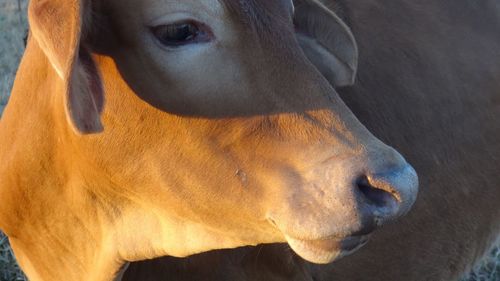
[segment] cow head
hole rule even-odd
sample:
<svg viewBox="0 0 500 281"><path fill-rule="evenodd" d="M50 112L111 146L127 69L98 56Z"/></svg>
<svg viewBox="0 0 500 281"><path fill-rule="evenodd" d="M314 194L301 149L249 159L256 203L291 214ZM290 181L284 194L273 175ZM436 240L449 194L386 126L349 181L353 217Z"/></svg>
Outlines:
<svg viewBox="0 0 500 281"><path fill-rule="evenodd" d="M66 162L65 173L84 200L88 200L106 216L97 223L120 259L132 261L164 255L183 256L214 249L287 241L297 254L312 262L327 263L361 247L375 228L406 213L416 199L417 179L415 172L396 151L376 139L353 115L335 92L334 87L353 84L357 65L357 47L350 30L337 16L315 0L279 1L257 0L141 0L31 0L30 20L33 37L28 48L40 47L64 87L57 88L53 115L68 120L55 125Z"/></svg>

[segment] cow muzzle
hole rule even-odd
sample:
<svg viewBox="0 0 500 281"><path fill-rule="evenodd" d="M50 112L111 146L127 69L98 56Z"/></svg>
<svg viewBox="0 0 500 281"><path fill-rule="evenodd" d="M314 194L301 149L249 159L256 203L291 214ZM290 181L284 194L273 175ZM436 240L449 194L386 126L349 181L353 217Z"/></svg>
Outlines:
<svg viewBox="0 0 500 281"><path fill-rule="evenodd" d="M270 213L269 219L284 235L286 240L292 249L301 257L311 262L322 264L329 263L355 252L368 242L374 230L386 223L407 214L416 200L418 189L418 178L415 171L396 151L389 149L389 161L380 160L380 155L375 156L377 160L370 163L357 171L353 167L359 167L368 162L366 158L353 161L341 168L334 164L323 166L313 173L317 176L322 175L325 180L314 180L295 193L301 195L289 196L286 205L282 210ZM387 160L387 152L383 158Z"/></svg>

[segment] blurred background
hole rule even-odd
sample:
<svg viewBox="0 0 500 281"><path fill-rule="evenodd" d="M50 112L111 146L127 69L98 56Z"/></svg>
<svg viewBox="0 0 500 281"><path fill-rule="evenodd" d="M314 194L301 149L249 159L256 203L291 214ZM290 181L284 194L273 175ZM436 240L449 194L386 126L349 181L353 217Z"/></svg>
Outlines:
<svg viewBox="0 0 500 281"><path fill-rule="evenodd" d="M8 100L8 95L10 91L17 66L24 50L24 44L23 40L27 28L26 17L26 10L27 0L0 0L0 115Z"/></svg>
<svg viewBox="0 0 500 281"><path fill-rule="evenodd" d="M26 8L28 0L0 0L0 117L7 103L19 61L24 51L24 38L26 35L27 29ZM500 246L497 242L497 245L483 261L460 281L500 281ZM0 231L0 281L14 281L27 280L18 267L11 249L10 249L7 237Z"/></svg>

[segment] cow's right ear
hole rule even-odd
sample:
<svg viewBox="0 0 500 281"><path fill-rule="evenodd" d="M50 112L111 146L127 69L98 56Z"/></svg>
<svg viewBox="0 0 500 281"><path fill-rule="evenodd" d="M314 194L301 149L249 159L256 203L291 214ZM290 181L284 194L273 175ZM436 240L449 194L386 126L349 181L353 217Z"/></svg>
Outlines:
<svg viewBox="0 0 500 281"><path fill-rule="evenodd" d="M67 119L76 133L83 134L97 133L103 131L103 127L100 118L103 102L103 91L99 73L90 53L81 43L84 23L89 21L85 18L91 14L90 7L90 0L31 0L28 11L31 34L45 54L54 69L62 80L65 87L64 100Z"/></svg>
<svg viewBox="0 0 500 281"><path fill-rule="evenodd" d="M353 84L355 79L358 61L358 51L356 42L348 26L334 13L317 0L293 0L295 8L294 17L294 23L297 31L296 36L298 41L307 57L318 69L329 82L335 87L348 86Z"/></svg>

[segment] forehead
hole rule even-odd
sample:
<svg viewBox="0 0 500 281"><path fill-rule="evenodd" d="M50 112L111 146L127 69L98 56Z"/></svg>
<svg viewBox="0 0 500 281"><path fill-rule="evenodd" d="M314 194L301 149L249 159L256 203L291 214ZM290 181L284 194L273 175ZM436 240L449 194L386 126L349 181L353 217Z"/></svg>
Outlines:
<svg viewBox="0 0 500 281"><path fill-rule="evenodd" d="M276 40L283 39L283 36L287 37L287 34L293 33L293 4L292 0L218 0L222 5L230 16L232 16L234 21L244 25L246 30L254 33L257 37L275 42Z"/></svg>
<svg viewBox="0 0 500 281"><path fill-rule="evenodd" d="M146 20L158 18L168 13L174 12L178 13L201 14L211 17L234 17L243 22L248 24L264 26L277 21L289 20L291 14L290 12L293 8L292 0L139 0L114 0L114 9L125 10L125 16L142 17Z"/></svg>
<svg viewBox="0 0 500 281"><path fill-rule="evenodd" d="M292 0L218 0L231 13L243 18L249 19L252 23L257 24L266 24L267 21L279 19L289 16L293 6Z"/></svg>

